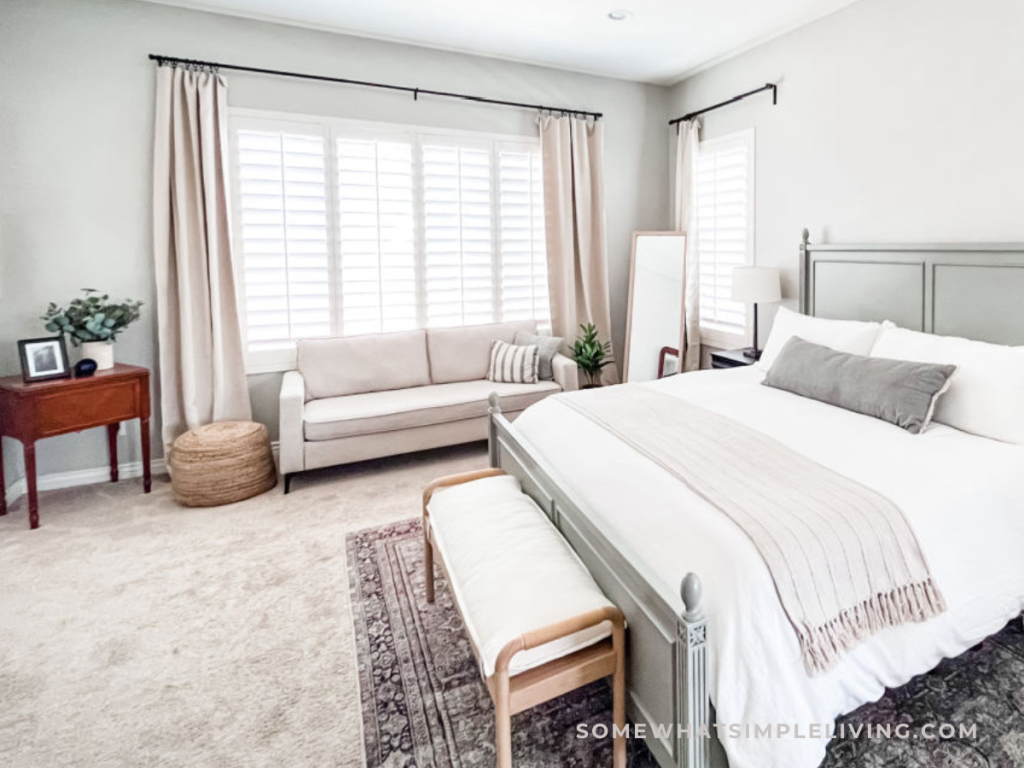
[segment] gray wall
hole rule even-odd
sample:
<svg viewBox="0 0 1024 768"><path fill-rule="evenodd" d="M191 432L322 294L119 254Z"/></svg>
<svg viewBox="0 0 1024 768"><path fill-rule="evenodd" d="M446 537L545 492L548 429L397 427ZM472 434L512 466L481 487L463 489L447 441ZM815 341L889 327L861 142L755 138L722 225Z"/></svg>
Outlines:
<svg viewBox="0 0 1024 768"><path fill-rule="evenodd" d="M493 60L354 38L125 0L3 0L0 12L0 374L19 371L14 340L42 334L37 318L48 301L65 299L85 285L154 303L150 226L153 67L145 55L154 52L461 90L500 97L576 105L605 112L607 217L615 342L622 350L631 230L667 227L669 143L663 120L772 80L780 84L779 107L764 95L706 116L707 138L750 127L756 128L756 261L784 268L786 295L795 297L798 238L805 225L816 240L929 241L1024 240L1024 45L1024 5L1017 0L865 0L666 89ZM535 130L531 113L422 99L365 90L230 73L230 103L240 106L531 135ZM43 441L38 448L41 473L96 467L106 461L102 434L95 432ZM117 345L120 360L154 366L154 327L151 313ZM276 432L277 374L250 378L256 415ZM7 442L8 483L21 474L14 443ZM135 439L123 459L137 458Z"/></svg>
<svg viewBox="0 0 1024 768"><path fill-rule="evenodd" d="M783 267L786 305L795 306L800 231L808 226L815 241L1024 241L1024 4L1018 0L864 0L686 80L673 88L670 100L673 116L711 104L769 81L779 83L779 105L772 108L769 93L706 115L704 136L710 138L753 126L756 131L756 259L759 264ZM761 328L762 342L771 324L766 321Z"/></svg>
<svg viewBox="0 0 1024 768"><path fill-rule="evenodd" d="M1 0L0 15L0 374L19 372L15 340L45 334L38 318L49 301L67 300L81 287L97 287L120 297L140 298L148 302L144 320L126 332L116 349L119 360L155 367L154 291L151 244L151 159L154 65L145 58L149 52L446 89L502 98L576 106L606 113L606 194L614 340L621 351L625 323L630 235L634 229L662 229L667 225L666 90L664 88L124 0ZM533 113L423 98L416 104L407 96L347 87L229 73L229 103L237 106L528 135L536 134ZM40 474L95 467L107 460L101 430L43 441L38 448ZM276 400L280 375L263 375L250 378L256 417L276 430ZM8 484L22 473L18 444L7 441ZM137 438L132 434L121 460L137 459Z"/></svg>

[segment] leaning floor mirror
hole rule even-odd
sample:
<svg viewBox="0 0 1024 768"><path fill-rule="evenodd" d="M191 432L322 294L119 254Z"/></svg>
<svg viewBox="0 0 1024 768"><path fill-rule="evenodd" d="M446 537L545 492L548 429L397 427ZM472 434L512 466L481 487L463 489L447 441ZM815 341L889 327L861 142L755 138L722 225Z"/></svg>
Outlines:
<svg viewBox="0 0 1024 768"><path fill-rule="evenodd" d="M679 351L682 347L683 326L684 269L686 249L686 234L679 232L635 232L633 238L624 369L626 382L649 381L679 372Z"/></svg>

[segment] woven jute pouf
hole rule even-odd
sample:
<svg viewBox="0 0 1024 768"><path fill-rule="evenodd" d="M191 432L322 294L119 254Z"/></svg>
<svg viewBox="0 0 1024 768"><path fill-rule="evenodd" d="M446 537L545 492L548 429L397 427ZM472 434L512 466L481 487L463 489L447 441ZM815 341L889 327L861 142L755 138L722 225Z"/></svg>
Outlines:
<svg viewBox="0 0 1024 768"><path fill-rule="evenodd" d="M217 506L243 500L268 491L276 485L277 475L270 444L265 426L254 422L226 421L198 427L178 437L172 445L169 462L174 493L182 504L193 507Z"/></svg>

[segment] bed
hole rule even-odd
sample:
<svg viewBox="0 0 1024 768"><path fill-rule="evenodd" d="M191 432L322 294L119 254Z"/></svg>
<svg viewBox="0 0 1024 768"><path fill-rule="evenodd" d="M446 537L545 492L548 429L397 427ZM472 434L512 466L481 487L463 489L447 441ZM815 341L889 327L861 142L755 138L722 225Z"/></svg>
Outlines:
<svg viewBox="0 0 1024 768"><path fill-rule="evenodd" d="M553 401L534 405L512 425L492 402L490 462L515 475L567 539L629 621L629 700L631 721L644 726L647 745L661 767L811 768L821 762L833 720L995 633L1024 608L1024 514L1024 487L1016 480L1024 460L1024 447L969 434L938 424L919 437L874 419L759 385L764 372L754 368L694 373L640 385L729 417L894 500L909 521L946 599L947 611L927 622L888 628L864 641L827 674L808 677L767 569L753 545L731 521L665 471L576 412ZM912 329L1008 344L1024 344L1024 245L812 245L805 235L800 246L802 311L815 316L859 320L892 320ZM773 723L800 726L803 733L753 739L728 727Z"/></svg>

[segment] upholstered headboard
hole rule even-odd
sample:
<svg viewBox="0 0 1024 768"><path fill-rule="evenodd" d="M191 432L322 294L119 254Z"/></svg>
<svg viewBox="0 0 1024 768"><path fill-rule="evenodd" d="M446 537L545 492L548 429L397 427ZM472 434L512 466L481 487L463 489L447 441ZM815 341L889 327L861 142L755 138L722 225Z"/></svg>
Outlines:
<svg viewBox="0 0 1024 768"><path fill-rule="evenodd" d="M1024 345L1024 243L926 244L811 244L808 239L808 231L804 229L800 252L800 310L807 314L835 319L888 320L910 329L1012 345Z"/></svg>

